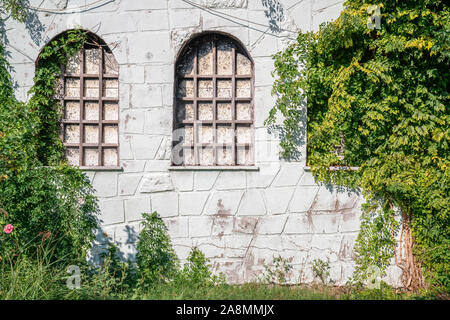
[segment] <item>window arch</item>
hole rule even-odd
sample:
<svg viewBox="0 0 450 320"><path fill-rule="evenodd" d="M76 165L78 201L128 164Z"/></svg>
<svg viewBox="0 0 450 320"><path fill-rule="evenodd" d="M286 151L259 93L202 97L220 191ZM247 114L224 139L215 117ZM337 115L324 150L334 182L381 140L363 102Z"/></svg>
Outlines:
<svg viewBox="0 0 450 320"><path fill-rule="evenodd" d="M254 114L253 110L254 80L253 63L247 52L239 42L223 34L209 33L198 36L190 41L181 52L175 67L174 132L173 165L196 166L225 166L254 165Z"/></svg>
<svg viewBox="0 0 450 320"><path fill-rule="evenodd" d="M63 72L60 81L61 103L63 107L63 114L60 122L61 130L61 138L66 148L66 154L69 164L83 168L112 168L119 167L119 66L112 52L103 40L92 33L88 33L88 39L79 52L69 59L66 65L62 66Z"/></svg>

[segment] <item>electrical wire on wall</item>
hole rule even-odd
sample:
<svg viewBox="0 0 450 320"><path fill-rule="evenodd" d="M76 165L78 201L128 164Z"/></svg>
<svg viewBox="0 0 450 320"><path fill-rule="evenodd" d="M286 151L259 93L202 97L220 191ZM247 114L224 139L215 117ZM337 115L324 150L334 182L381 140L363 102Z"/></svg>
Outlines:
<svg viewBox="0 0 450 320"><path fill-rule="evenodd" d="M97 0L91 3L79 6L75 8L52 9L30 6L27 7L27 8L34 11L41 12L57 14L69 14L86 12L106 5L114 2L117 0Z"/></svg>
<svg viewBox="0 0 450 320"><path fill-rule="evenodd" d="M245 19L230 15L226 13L215 10L198 4L188 0L181 0L190 5L198 8L211 14L239 25L261 33L267 34L279 38L287 38L291 40L295 40L296 39L286 35L281 35L269 32L271 26L255 22ZM262 30L242 23L234 20L234 19L246 22L250 24L266 27L266 30ZM280 31L285 31L293 34L297 34L297 31L295 31L279 28Z"/></svg>

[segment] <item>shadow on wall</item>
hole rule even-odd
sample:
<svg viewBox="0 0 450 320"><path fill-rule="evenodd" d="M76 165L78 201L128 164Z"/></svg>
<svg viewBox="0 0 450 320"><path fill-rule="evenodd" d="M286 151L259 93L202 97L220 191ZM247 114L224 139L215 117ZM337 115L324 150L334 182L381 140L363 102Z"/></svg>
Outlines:
<svg viewBox="0 0 450 320"><path fill-rule="evenodd" d="M35 45L41 45L42 41L42 36L45 29L41 22L40 22L39 18L35 9L30 8L29 0L22 0L22 4L26 16L26 20L24 22L26 29ZM0 29L2 44L6 45L9 43L6 37L6 33L5 24L10 18L12 20L11 13L4 18L0 18ZM2 15L6 14L1 10Z"/></svg>
<svg viewBox="0 0 450 320"><path fill-rule="evenodd" d="M280 25L285 18L284 9L282 5L279 1L275 0L261 0L262 4L266 9L264 12L269 21L270 30L273 32L277 32L278 33L282 31Z"/></svg>
<svg viewBox="0 0 450 320"><path fill-rule="evenodd" d="M121 261L129 261L130 263L134 263L136 259L136 249L139 233L135 226L126 225L119 229L115 228L110 231L104 230L102 227L96 230L96 238L94 242L89 255L88 256L88 263L97 266L100 264L101 254L107 253L109 244L116 244L118 249L117 254ZM102 226L103 221L99 219L99 225Z"/></svg>

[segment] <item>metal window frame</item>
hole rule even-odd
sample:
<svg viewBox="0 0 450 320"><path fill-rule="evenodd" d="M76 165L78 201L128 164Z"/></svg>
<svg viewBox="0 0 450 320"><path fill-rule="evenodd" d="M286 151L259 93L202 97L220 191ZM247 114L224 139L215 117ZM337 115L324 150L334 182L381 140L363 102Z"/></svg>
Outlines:
<svg viewBox="0 0 450 320"><path fill-rule="evenodd" d="M120 98L119 91L120 89L119 76L120 69L116 74L105 74L105 60L104 49L112 53L108 46L89 39L94 43L85 43L80 51L80 74L66 73L66 66L62 66L63 71L60 80L61 95L60 100L63 109L63 113L60 120L60 136L63 143L66 148L79 148L79 167L82 169L96 170L109 169L120 169L120 145L119 141L120 133L120 111L119 102ZM99 51L99 74L89 74L85 73L85 53L87 49L92 49L97 47ZM80 93L79 97L70 97L66 96L66 78L80 79ZM91 79L98 80L98 89L99 93L98 97L84 97L84 83L86 79ZM79 143L69 143L65 142L65 127L68 125L79 125ZM117 80L118 86L118 93L117 98L105 97L103 93L104 80ZM69 120L65 119L66 111L66 102L79 102L80 114L79 120ZM99 106L98 120L85 120L84 110L86 102L97 102ZM84 142L84 128L88 125L98 125L98 143L88 143ZM112 144L104 142L103 132L104 126L113 125L117 127L118 141ZM117 110L117 120L104 120L104 102L116 102L118 107ZM117 163L114 165L104 165L103 149L117 149ZM98 149L98 160L96 166L86 166L84 154L87 149Z"/></svg>
<svg viewBox="0 0 450 320"><path fill-rule="evenodd" d="M184 158L181 166L188 167L193 167L197 166L202 167L208 166L213 167L250 167L255 165L255 143L254 124L255 120L254 109L255 78L254 73L254 63L247 51L236 39L227 35L220 33L206 33L194 38L184 47L175 64L174 100L173 117L173 128L177 129L189 126L193 128L193 144L189 145L183 145L181 149L193 149L194 153L194 164L185 165ZM220 41L231 42L234 46L232 49L232 75L217 75L217 43ZM200 75L198 72L198 50L201 44L209 41L212 45L213 65L213 75ZM233 133L233 139L231 144L217 143L217 125L230 125ZM197 129L199 125L211 125L213 132L213 143L209 143L203 144L198 141ZM194 50L193 73L188 75L177 73L179 64L184 62L187 57L184 55L190 50ZM188 120L178 121L178 113L179 105L187 102L191 102L194 110L194 120ZM232 96L229 98L223 98L217 97L217 80L231 80L232 86ZM212 103L213 113L213 120L198 120L198 114L199 102L208 102ZM251 66L251 73L247 75L237 75L237 53L243 54L250 62ZM217 102L229 102L231 105L231 111L232 115L231 120L217 120ZM194 96L190 97L178 98L178 84L184 80L193 80L193 86ZM236 84L237 80L251 80L250 97L246 98L236 97ZM250 111L251 120L236 120L236 103L245 102L250 104L251 112ZM198 80L205 80L212 81L213 89L213 96L206 98L199 97ZM237 143L237 138L236 131L238 126L249 126L251 134L251 143ZM221 148L231 148L232 156L232 163L228 165L224 164L218 164L218 160L217 151ZM210 165L200 164L199 153L200 148L213 148L213 164ZM245 163L238 164L238 159L237 150L242 148L250 149L251 164ZM180 142L173 141L173 147ZM172 165L176 166L173 162L172 156Z"/></svg>

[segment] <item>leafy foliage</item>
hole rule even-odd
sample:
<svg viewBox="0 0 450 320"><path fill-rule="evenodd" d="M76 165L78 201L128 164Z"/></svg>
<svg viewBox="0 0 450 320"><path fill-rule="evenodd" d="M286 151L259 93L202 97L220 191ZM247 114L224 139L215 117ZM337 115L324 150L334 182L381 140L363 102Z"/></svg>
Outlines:
<svg viewBox="0 0 450 320"><path fill-rule="evenodd" d="M413 239L408 242L416 254L418 268L424 267L428 282L439 287L450 288L450 263L449 142L449 104L450 10L444 1L394 1L350 0L345 3L345 8L335 21L321 26L319 32L299 34L297 41L275 56L275 74L277 78L272 90L277 97L277 103L266 121L267 125L274 124L278 115L283 116L282 129L285 133L282 145L284 156L290 157L297 147L295 137L301 126L299 121L305 111L304 104L307 98L308 142L308 162L316 179L321 182L361 189L369 204L365 209L372 211L373 218L363 217L362 229L377 231L383 239L375 240L378 244L362 241L370 239L360 233L359 250L366 258L365 262L359 261L359 268L365 269L368 260L384 265L393 252L393 239L396 227L392 220L394 207L401 208L403 232L409 232ZM380 28L370 28L368 8L375 4L381 9ZM329 170L333 167L357 166L358 170ZM405 265L400 264L404 271L411 273Z"/></svg>
<svg viewBox="0 0 450 320"><path fill-rule="evenodd" d="M14 96L12 80L9 74L9 65L5 58L4 47L0 48L0 206L0 227L10 223L15 227L10 236L16 240L8 246L0 246L0 256L10 253L24 252L28 255L33 255L43 242L49 239L57 239L53 254L54 261L60 261L63 256L66 263L83 261L94 237L93 231L97 226L95 215L98 209L93 189L85 175L78 169L69 166L64 158L64 149L59 137L58 118L62 109L57 98L56 82L61 73L61 67L81 46L86 38L85 33L79 30L74 30L66 33L46 46L40 55L33 86L29 92L33 95L27 103L18 102Z"/></svg>
<svg viewBox="0 0 450 320"><path fill-rule="evenodd" d="M149 284L162 281L163 282L171 279L177 270L179 263L178 259L172 247L170 239L167 233L167 228L162 220L155 211L153 214L142 213L144 220L142 224L143 225L137 245L137 252L136 259L138 271L142 283Z"/></svg>

